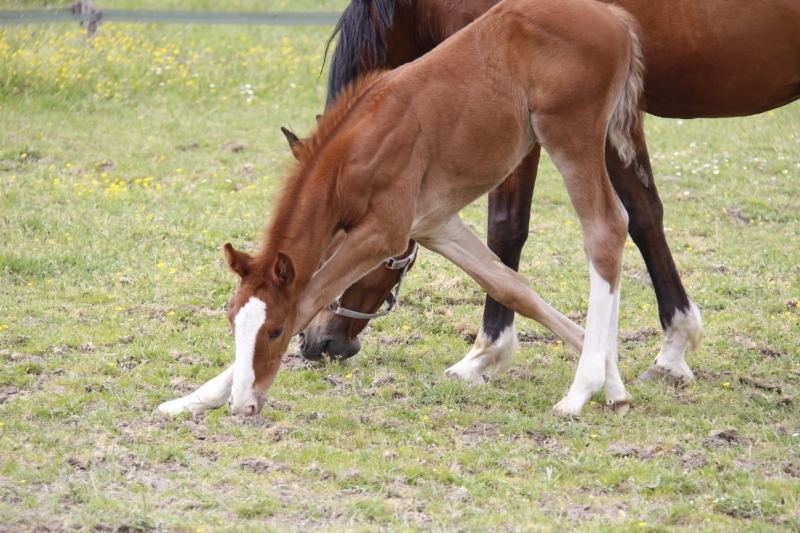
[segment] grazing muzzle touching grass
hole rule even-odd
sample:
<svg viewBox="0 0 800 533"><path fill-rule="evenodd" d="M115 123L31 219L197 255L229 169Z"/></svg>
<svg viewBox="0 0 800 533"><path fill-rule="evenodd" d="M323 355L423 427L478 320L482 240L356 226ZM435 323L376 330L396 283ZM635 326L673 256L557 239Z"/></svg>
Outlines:
<svg viewBox="0 0 800 533"><path fill-rule="evenodd" d="M323 309L305 331L298 334L298 343L301 355L306 359L316 361L328 356L333 360L345 360L357 354L361 348L361 343L357 336L358 333L351 333L348 323L342 319L337 319L335 314ZM346 327L336 327L342 325Z"/></svg>

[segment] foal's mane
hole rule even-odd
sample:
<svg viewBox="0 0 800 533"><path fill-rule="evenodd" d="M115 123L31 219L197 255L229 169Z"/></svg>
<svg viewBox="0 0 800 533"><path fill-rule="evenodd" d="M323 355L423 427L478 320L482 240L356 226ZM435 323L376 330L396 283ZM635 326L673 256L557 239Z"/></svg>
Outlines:
<svg viewBox="0 0 800 533"><path fill-rule="evenodd" d="M329 139L355 105L360 101L362 97L372 86L391 72L387 70L374 70L361 76L342 90L331 105L326 109L325 114L318 118L316 129L307 139L303 140L301 147L296 155L298 164L294 174L301 172L303 168ZM296 176L289 178L291 182L297 182Z"/></svg>
<svg viewBox="0 0 800 533"><path fill-rule="evenodd" d="M258 253L253 257L252 270L266 273L265 267L272 268L265 263L274 259L274 255L283 240L288 237L279 221L289 220L293 211L304 196L313 195L315 191L310 189L304 175L305 169L328 142L352 109L372 86L391 72L386 70L376 70L363 75L339 93L334 102L318 120L316 128L309 137L303 140L300 148L295 154L297 161L288 174L278 198L273 201L274 211L271 218L271 223L266 226L262 239L262 245Z"/></svg>

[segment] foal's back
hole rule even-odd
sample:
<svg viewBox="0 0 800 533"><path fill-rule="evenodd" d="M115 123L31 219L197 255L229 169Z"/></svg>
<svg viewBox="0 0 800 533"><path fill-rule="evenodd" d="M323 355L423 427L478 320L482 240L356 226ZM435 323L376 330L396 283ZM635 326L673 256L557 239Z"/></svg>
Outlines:
<svg viewBox="0 0 800 533"><path fill-rule="evenodd" d="M631 46L629 31L614 12L592 0L505 0L427 55L386 75L369 93L368 119L359 124L359 136L367 144L359 145L373 161L396 162L395 172L415 171L414 163L420 163L415 170L420 173L417 183L436 204L436 221L452 212L450 208L442 209L441 198L455 210L491 189L511 172L537 141L546 148L585 150L583 146L569 147L568 131L563 131L552 118L601 130L593 138L602 144L615 100L608 95L619 92L627 77ZM423 198L417 216L432 216L433 206L427 206Z"/></svg>

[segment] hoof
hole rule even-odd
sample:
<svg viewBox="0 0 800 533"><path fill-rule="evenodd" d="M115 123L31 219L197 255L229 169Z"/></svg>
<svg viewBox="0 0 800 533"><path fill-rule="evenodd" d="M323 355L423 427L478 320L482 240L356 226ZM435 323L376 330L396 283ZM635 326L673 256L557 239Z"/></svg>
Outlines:
<svg viewBox="0 0 800 533"><path fill-rule="evenodd" d="M171 401L163 402L154 410L153 414L159 414L163 415L172 416L179 414L186 411L185 404L179 400L173 400Z"/></svg>
<svg viewBox="0 0 800 533"><path fill-rule="evenodd" d="M482 385L487 383L488 381L482 374L470 371L465 372L461 372L451 367L445 371L445 376L452 379L458 379L474 385Z"/></svg>
<svg viewBox="0 0 800 533"><path fill-rule="evenodd" d="M679 388L685 387L692 381L693 377L692 373L686 374L678 374L664 367L654 364L638 377L641 382L652 381L662 381Z"/></svg>
<svg viewBox="0 0 800 533"><path fill-rule="evenodd" d="M577 407L569 405L568 399L569 398L565 396L562 400L553 407L553 411L555 414L565 418L574 419L578 419L583 405Z"/></svg>
<svg viewBox="0 0 800 533"><path fill-rule="evenodd" d="M626 398L623 400L608 400L607 405L613 410L616 415L620 416L624 416L630 410L632 401L632 396L628 393L626 393Z"/></svg>

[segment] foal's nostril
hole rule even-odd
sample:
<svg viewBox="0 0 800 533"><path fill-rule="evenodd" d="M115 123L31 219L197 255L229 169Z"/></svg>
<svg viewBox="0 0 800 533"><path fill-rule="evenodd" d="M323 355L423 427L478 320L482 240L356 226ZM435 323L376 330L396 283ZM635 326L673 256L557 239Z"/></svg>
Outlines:
<svg viewBox="0 0 800 533"><path fill-rule="evenodd" d="M305 337L305 333L302 332L298 334L298 345L301 350L305 345L306 340Z"/></svg>
<svg viewBox="0 0 800 533"><path fill-rule="evenodd" d="M246 405L242 407L241 413L246 416L252 416L257 413L256 412L256 405L254 404L246 404Z"/></svg>

